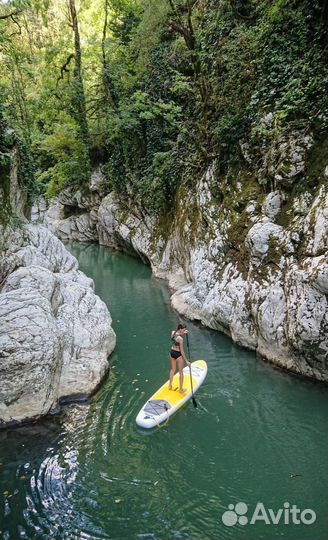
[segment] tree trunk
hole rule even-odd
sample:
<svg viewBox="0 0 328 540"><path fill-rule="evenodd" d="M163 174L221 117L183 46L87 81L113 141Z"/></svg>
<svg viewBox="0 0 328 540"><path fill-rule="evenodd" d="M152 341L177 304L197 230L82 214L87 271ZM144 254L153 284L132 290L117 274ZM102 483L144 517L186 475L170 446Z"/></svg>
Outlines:
<svg viewBox="0 0 328 540"><path fill-rule="evenodd" d="M68 0L71 19L74 35L75 65L73 75L74 73L74 82L75 90L73 94L73 104L76 114L76 118L80 126L83 138L89 150L90 145L90 141L87 121L86 112L86 104L82 74L81 48L79 30L76 10L75 5L75 0Z"/></svg>
<svg viewBox="0 0 328 540"><path fill-rule="evenodd" d="M105 14L102 39L101 45L102 47L103 76L104 96L106 105L109 104L115 109L119 108L118 107L118 97L115 91L113 81L110 72L110 67L107 59L106 50L106 42L107 34L108 18L109 0L104 0L105 6Z"/></svg>

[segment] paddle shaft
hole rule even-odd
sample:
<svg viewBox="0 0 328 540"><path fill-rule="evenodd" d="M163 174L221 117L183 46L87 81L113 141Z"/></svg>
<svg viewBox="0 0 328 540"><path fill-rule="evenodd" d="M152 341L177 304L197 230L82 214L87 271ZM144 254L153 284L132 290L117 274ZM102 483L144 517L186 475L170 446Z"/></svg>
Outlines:
<svg viewBox="0 0 328 540"><path fill-rule="evenodd" d="M190 364L191 360L191 356L190 351L188 334L186 334L186 339L188 352L189 360L189 361L190 381L191 385L192 401L195 408L197 408L197 404L196 400L194 396L192 378L191 366Z"/></svg>

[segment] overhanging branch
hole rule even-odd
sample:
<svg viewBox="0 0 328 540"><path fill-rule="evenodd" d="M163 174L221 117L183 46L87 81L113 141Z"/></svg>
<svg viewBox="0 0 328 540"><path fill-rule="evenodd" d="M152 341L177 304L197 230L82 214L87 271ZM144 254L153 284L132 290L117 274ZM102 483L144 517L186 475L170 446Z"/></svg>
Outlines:
<svg viewBox="0 0 328 540"><path fill-rule="evenodd" d="M18 10L14 11L8 14L4 15L0 15L0 20L4 20L10 18L11 18L21 13L23 11L21 10Z"/></svg>
<svg viewBox="0 0 328 540"><path fill-rule="evenodd" d="M57 89L59 81L64 79L64 73L69 73L69 71L68 66L70 62L75 56L72 52L68 57L66 61L60 69L61 73L59 77L57 78L56 87Z"/></svg>

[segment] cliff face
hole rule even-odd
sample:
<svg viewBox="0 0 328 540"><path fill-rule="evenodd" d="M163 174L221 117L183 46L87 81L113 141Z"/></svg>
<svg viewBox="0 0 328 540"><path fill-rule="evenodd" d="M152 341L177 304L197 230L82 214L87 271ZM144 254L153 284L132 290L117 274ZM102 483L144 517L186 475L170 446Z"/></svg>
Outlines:
<svg viewBox="0 0 328 540"><path fill-rule="evenodd" d="M85 241L91 239L136 255L150 264L155 275L167 279L174 290L172 305L178 312L207 326L227 333L237 343L253 350L276 365L306 376L328 382L327 352L328 348L328 190L327 185L328 173L325 141L314 142L314 137L308 133L299 132L289 134L269 148L262 157L263 166L255 178L248 173L247 164L252 158L245 143L241 143L245 164L223 176L214 160L193 191L180 187L173 213L157 219L150 216L138 205L110 193L105 196L98 186L102 184L100 171L93 174L91 191L83 193L63 192L47 210L44 204L41 213L46 225L59 237ZM268 176L271 180L272 192L265 191L263 185L268 183ZM34 218L39 217L35 209Z"/></svg>
<svg viewBox="0 0 328 540"><path fill-rule="evenodd" d="M78 270L78 262L68 252L60 241L46 228L28 223L25 215L26 199L20 190L15 147L11 152L11 165L2 169L1 195L0 250L0 424L13 423L40 416L57 407L60 398L90 395L101 381L108 368L107 358L115 346L115 334L111 327L111 317L104 303L95 295L93 282Z"/></svg>

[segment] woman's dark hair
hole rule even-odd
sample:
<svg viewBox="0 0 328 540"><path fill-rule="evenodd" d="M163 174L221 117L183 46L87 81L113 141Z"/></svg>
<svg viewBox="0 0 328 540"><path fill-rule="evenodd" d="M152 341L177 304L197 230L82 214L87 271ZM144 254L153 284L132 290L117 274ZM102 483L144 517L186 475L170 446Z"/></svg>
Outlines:
<svg viewBox="0 0 328 540"><path fill-rule="evenodd" d="M184 329L186 328L186 325L185 324L180 322L177 327L177 330Z"/></svg>

